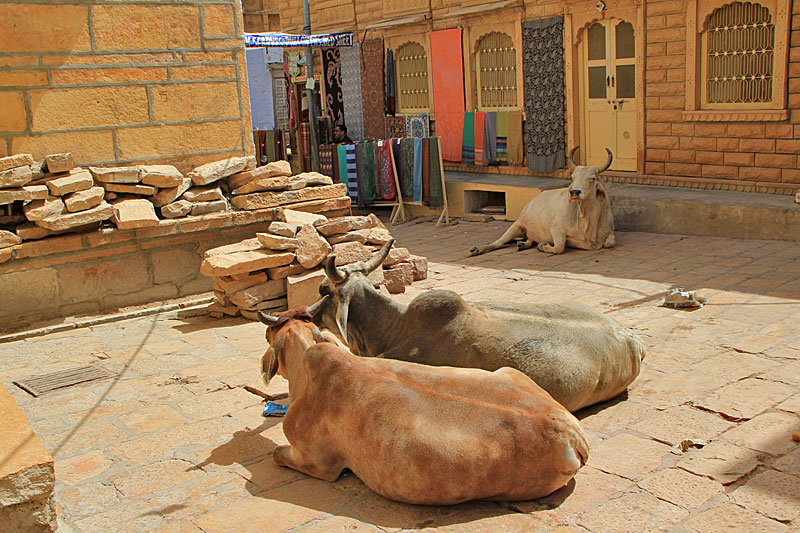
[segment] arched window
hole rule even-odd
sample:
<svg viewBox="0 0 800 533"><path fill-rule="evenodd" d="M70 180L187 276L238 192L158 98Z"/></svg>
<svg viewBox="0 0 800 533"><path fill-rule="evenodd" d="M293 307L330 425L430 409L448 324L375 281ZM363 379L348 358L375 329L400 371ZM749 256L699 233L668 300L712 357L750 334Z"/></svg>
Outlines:
<svg viewBox="0 0 800 533"><path fill-rule="evenodd" d="M714 10L706 21L701 38L702 53L701 62L702 73L701 100L704 107L717 107L727 104L760 104L772 102L773 95L775 28L769 9L756 3L734 2Z"/></svg>
<svg viewBox="0 0 800 533"><path fill-rule="evenodd" d="M517 82L516 51L513 40L509 35L499 32L492 32L485 35L478 41L476 51L477 90L478 104L479 109L489 109L517 107Z"/></svg>
<svg viewBox="0 0 800 533"><path fill-rule="evenodd" d="M416 42L410 41L398 47L395 56L397 79L397 112L413 112L429 110L428 73L428 66L426 52L423 46Z"/></svg>

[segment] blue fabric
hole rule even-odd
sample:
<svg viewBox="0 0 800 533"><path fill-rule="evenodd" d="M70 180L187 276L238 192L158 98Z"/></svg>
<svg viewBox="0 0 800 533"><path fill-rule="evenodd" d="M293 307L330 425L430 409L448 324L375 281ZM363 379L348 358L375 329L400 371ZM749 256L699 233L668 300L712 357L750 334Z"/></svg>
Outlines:
<svg viewBox="0 0 800 533"><path fill-rule="evenodd" d="M414 202L422 203L422 197L423 188L422 181L422 138L415 137L417 138L413 138L414 147L413 168L413 198Z"/></svg>
<svg viewBox="0 0 800 533"><path fill-rule="evenodd" d="M358 187L357 170L355 145L345 145L347 170L347 180L348 194L356 204L358 200Z"/></svg>

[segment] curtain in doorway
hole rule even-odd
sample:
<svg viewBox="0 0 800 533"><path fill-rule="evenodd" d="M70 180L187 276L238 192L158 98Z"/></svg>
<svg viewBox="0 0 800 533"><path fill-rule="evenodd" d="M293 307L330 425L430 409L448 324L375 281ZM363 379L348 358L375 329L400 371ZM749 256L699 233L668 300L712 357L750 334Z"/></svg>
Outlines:
<svg viewBox="0 0 800 533"><path fill-rule="evenodd" d="M436 119L436 133L440 136L442 155L445 160L456 162L460 162L462 158L462 141L465 105L464 100L462 31L459 27L445 30L432 31L430 36L434 107Z"/></svg>
<svg viewBox="0 0 800 533"><path fill-rule="evenodd" d="M360 141L364 139L364 122L362 100L361 69L361 48L358 42L351 47L344 47L340 48L342 92L344 108L344 122L348 129L348 136L355 141Z"/></svg>
<svg viewBox="0 0 800 533"><path fill-rule="evenodd" d="M384 57L383 38L364 40L362 47L362 54L361 77L363 118L364 122L364 134L366 139L382 139L384 134Z"/></svg>
<svg viewBox="0 0 800 533"><path fill-rule="evenodd" d="M339 48L326 48L322 50L322 54L326 100L326 108L334 126L344 124L344 110L342 92L341 66Z"/></svg>
<svg viewBox="0 0 800 533"><path fill-rule="evenodd" d="M564 99L563 17L550 17L537 20L524 22L522 26L523 50L523 70L526 119L525 124L525 150L528 168L540 172L551 172L564 166L565 160Z"/></svg>

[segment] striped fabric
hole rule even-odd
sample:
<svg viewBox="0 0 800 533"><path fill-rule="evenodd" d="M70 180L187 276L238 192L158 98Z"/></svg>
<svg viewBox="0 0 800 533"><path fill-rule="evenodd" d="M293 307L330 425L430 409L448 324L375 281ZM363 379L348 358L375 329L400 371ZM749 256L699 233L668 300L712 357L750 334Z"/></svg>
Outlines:
<svg viewBox="0 0 800 533"><path fill-rule="evenodd" d="M474 123L474 165L486 166L484 158L484 139L485 117L485 112L475 112Z"/></svg>
<svg viewBox="0 0 800 533"><path fill-rule="evenodd" d="M358 182L355 145L345 145L347 173L347 182L348 194L354 203L358 203Z"/></svg>
<svg viewBox="0 0 800 533"><path fill-rule="evenodd" d="M464 116L462 150L462 161L466 164L475 164L475 112L465 112Z"/></svg>
<svg viewBox="0 0 800 533"><path fill-rule="evenodd" d="M413 202L422 203L423 186L422 153L422 138L415 137L417 138L413 138L413 148L414 152L413 157Z"/></svg>

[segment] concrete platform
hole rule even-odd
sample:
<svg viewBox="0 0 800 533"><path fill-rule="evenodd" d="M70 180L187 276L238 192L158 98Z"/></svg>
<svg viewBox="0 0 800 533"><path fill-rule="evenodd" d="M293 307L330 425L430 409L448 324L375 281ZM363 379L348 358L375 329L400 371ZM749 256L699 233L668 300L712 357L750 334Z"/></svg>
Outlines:
<svg viewBox="0 0 800 533"><path fill-rule="evenodd" d="M611 196L616 228L621 231L630 231L752 239L767 239L800 242L800 205L796 204L792 196L637 185L612 184L607 184ZM541 191L568 186L569 180L550 178L446 171L446 183L451 216L459 217L476 208L481 200L480 193L500 193L504 195L506 210L503 220L516 220L524 206ZM417 215L433 215L436 210L426 210L413 206L410 213Z"/></svg>

